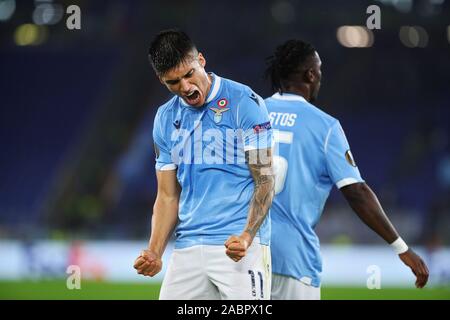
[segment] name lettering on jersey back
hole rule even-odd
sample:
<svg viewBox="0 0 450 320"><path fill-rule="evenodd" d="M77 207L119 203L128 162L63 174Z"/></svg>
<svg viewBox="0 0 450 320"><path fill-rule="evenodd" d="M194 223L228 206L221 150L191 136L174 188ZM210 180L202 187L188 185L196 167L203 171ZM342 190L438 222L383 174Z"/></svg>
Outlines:
<svg viewBox="0 0 450 320"><path fill-rule="evenodd" d="M269 114L270 122L271 122L273 126L284 126L291 127L295 125L296 117L297 119L297 114L291 113L271 112Z"/></svg>

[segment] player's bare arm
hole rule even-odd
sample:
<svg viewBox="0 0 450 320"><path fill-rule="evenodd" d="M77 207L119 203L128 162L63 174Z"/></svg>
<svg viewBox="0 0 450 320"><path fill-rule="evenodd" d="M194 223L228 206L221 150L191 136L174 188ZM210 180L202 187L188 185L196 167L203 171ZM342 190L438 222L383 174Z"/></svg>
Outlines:
<svg viewBox="0 0 450 320"><path fill-rule="evenodd" d="M245 156L251 173L254 180L254 190L250 205L246 226L242 234L238 236L234 235L229 238L225 243L226 249L226 253L230 258L236 262L244 257L247 249L251 244L259 228L266 217L273 200L274 192L274 176L272 168L272 155L270 147L269 149L255 150L246 151Z"/></svg>
<svg viewBox="0 0 450 320"><path fill-rule="evenodd" d="M157 195L153 210L152 221L152 229L148 249L142 251L136 260L134 266L138 273L147 276L153 276L160 272L162 268L162 256L175 226L178 220L178 212L179 200L181 189L176 178L176 170L171 170L167 171L156 171L158 186Z"/></svg>
<svg viewBox="0 0 450 320"><path fill-rule="evenodd" d="M375 194L366 183L356 183L344 187L340 189L352 208L363 222L373 230L387 242L391 244L400 237L384 211ZM416 287L421 288L425 286L428 280L429 272L427 267L423 260L411 249L409 248L406 252L399 254L399 258L410 268L416 277Z"/></svg>

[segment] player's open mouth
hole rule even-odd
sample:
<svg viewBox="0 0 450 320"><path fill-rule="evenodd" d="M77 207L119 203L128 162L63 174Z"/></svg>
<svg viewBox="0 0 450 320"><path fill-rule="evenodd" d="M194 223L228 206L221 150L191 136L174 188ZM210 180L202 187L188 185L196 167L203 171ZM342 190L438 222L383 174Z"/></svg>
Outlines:
<svg viewBox="0 0 450 320"><path fill-rule="evenodd" d="M199 103L200 101L200 92L198 90L194 90L193 92L189 94L184 96L185 101L189 104L191 105L195 105Z"/></svg>

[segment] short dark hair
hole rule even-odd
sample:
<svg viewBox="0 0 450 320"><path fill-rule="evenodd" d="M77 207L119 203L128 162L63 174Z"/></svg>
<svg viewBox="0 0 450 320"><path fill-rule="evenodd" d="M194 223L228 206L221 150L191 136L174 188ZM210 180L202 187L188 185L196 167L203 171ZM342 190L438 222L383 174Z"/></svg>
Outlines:
<svg viewBox="0 0 450 320"><path fill-rule="evenodd" d="M196 52L197 50L195 45L185 32L175 29L170 29L162 31L156 35L151 44L148 53L150 62L153 68L158 75L162 75L186 60L191 52Z"/></svg>
<svg viewBox="0 0 450 320"><path fill-rule="evenodd" d="M316 50L312 45L301 40L296 40L292 39L277 47L273 55L266 59L267 67L265 74L266 78L270 78L272 89L277 92L282 92L283 88L283 83L291 78L295 74L301 72L309 58L314 54Z"/></svg>

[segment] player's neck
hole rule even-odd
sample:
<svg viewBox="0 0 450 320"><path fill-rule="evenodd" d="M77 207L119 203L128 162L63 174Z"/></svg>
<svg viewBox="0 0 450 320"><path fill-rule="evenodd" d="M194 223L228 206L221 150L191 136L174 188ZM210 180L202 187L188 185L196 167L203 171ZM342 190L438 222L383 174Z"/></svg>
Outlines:
<svg viewBox="0 0 450 320"><path fill-rule="evenodd" d="M307 101L309 102L310 100L310 93L308 89L306 88L292 88L292 87L290 88L283 91L283 92L287 94L293 94L301 96Z"/></svg>

